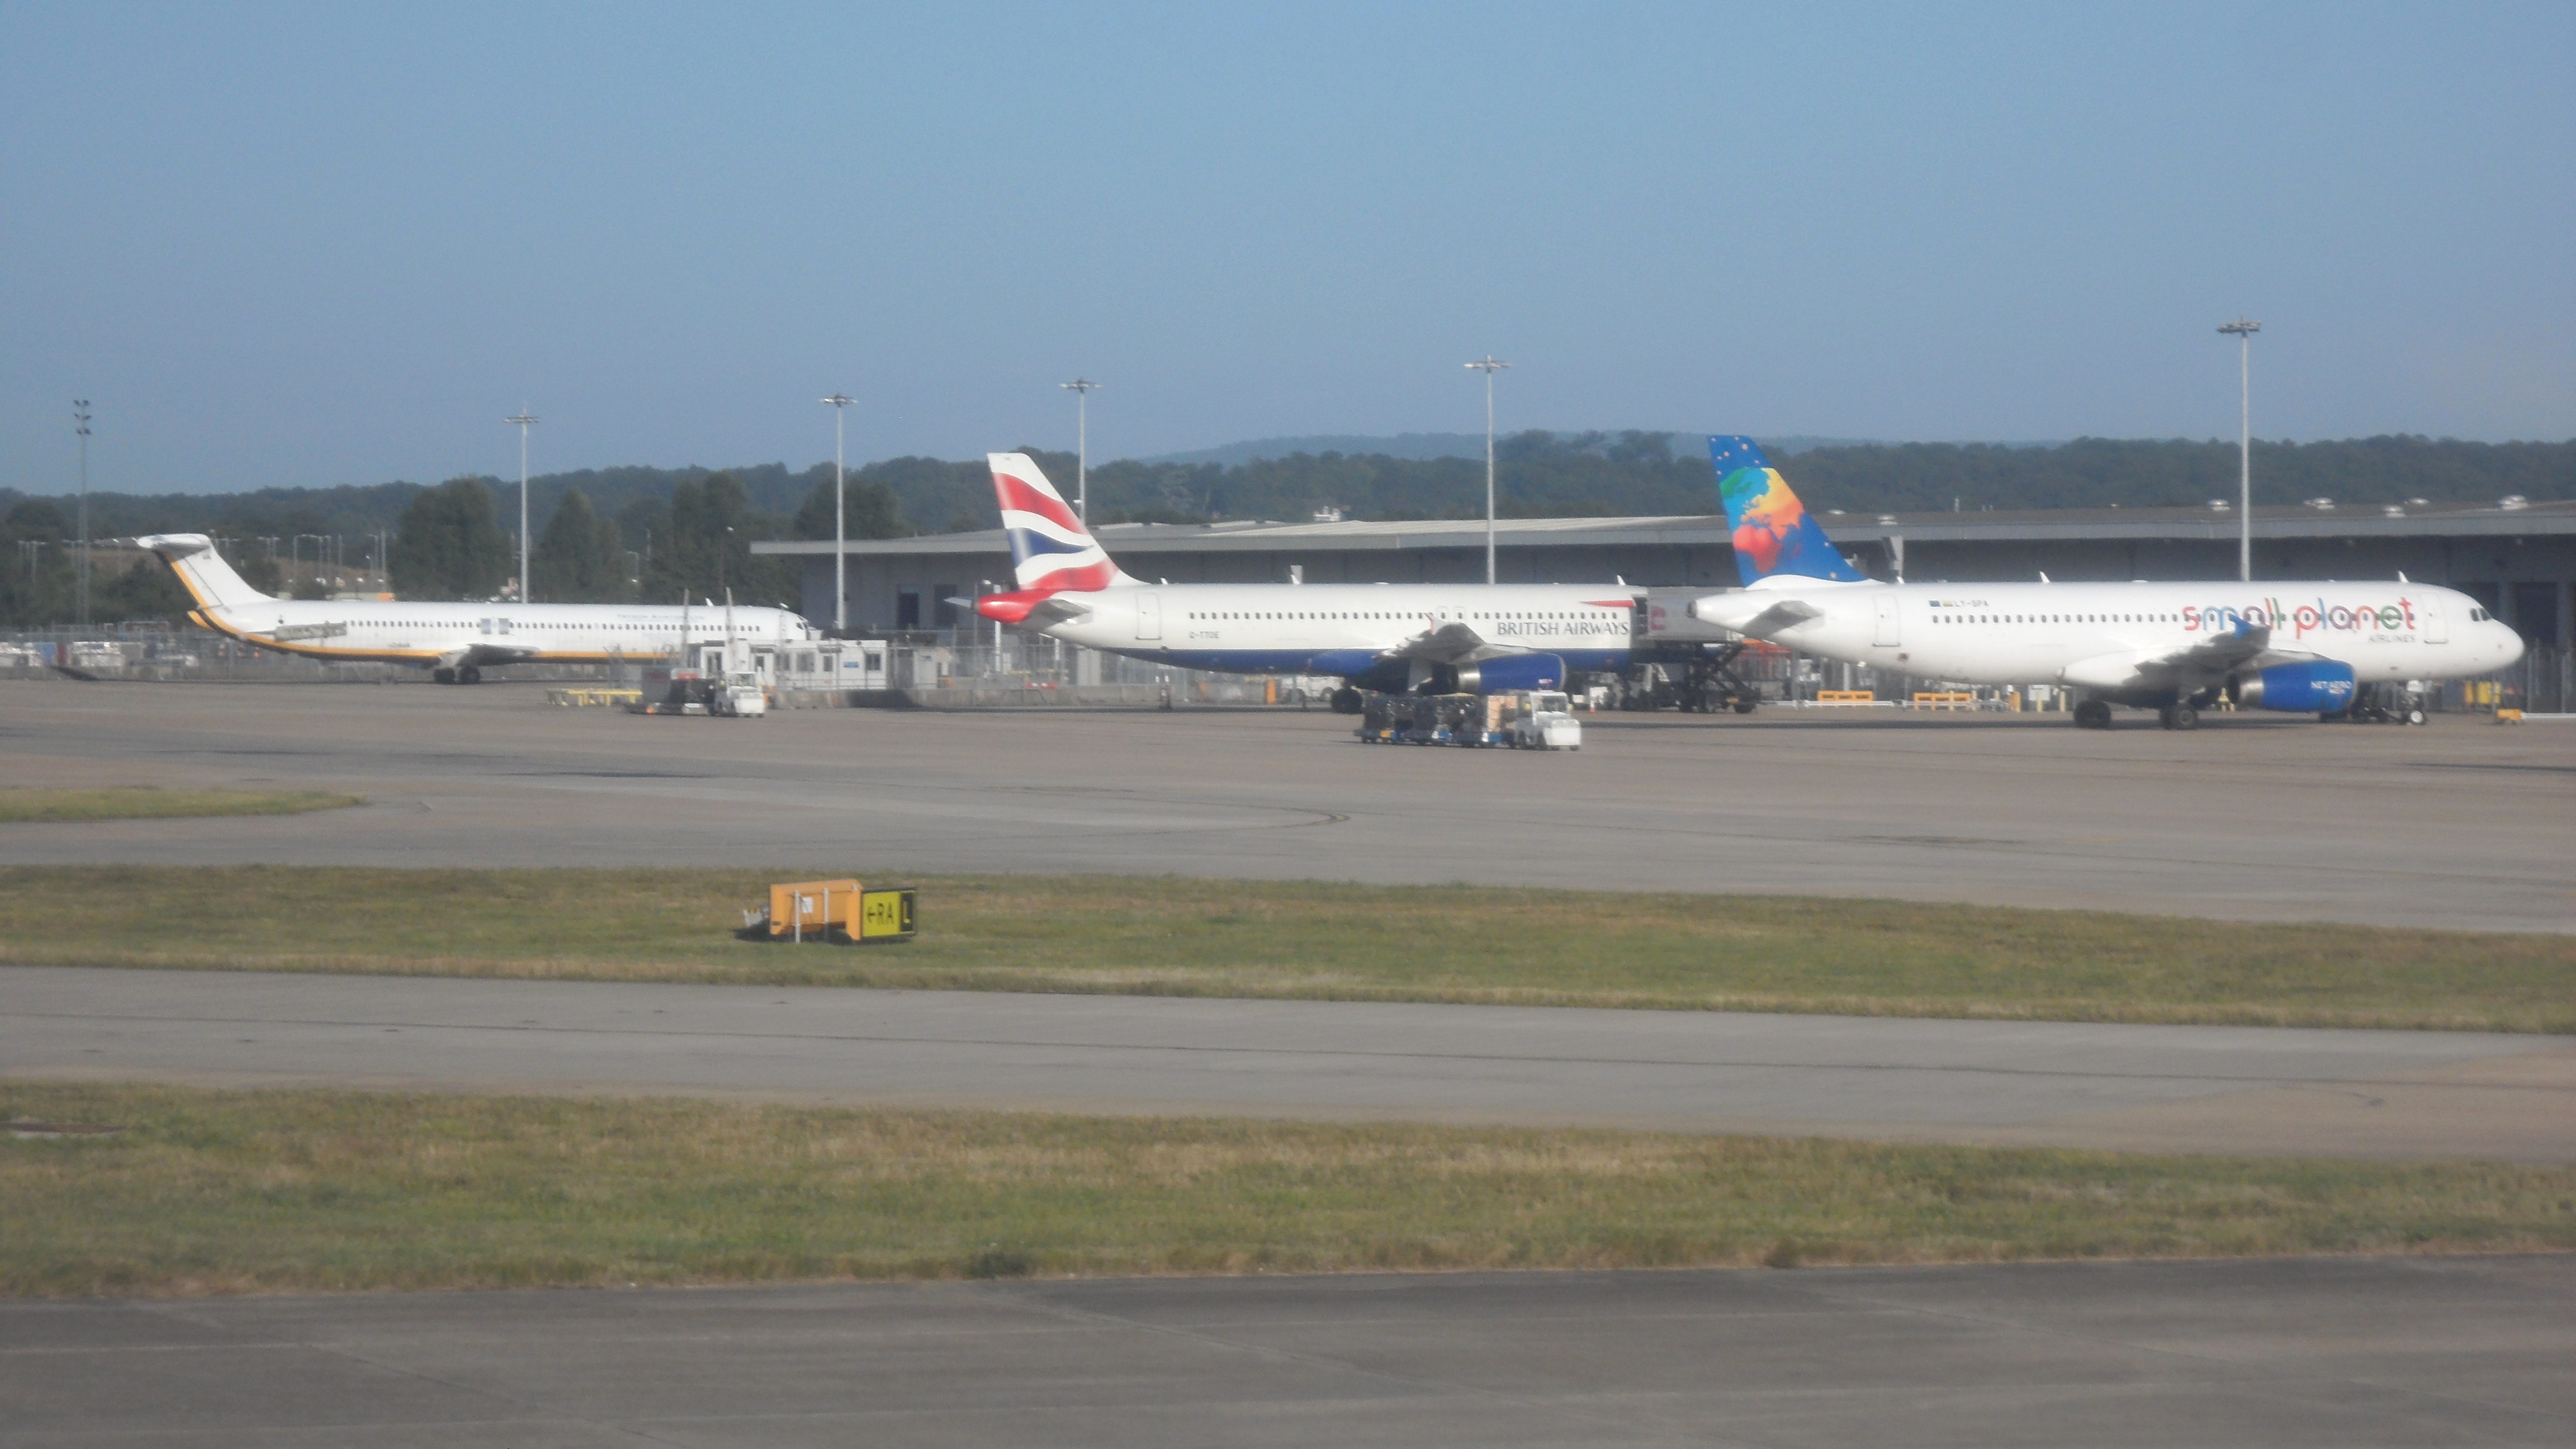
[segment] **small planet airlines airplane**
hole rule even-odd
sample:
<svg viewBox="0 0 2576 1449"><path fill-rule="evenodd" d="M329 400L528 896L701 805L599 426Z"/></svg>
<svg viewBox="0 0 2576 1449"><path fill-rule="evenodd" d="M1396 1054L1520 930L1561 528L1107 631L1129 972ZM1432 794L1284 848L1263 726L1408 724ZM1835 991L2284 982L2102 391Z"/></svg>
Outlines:
<svg viewBox="0 0 2576 1449"><path fill-rule="evenodd" d="M1634 600L1626 588L1566 585L1146 584L1117 568L1032 459L1018 452L987 455L1014 558L1016 590L972 600L980 616L1079 645L1182 667L1245 673L1332 675L1345 679L1332 707L1348 714L1361 709L1359 692L1484 693L1561 688L1569 671L1615 671L1628 667Z"/></svg>
<svg viewBox="0 0 2576 1449"><path fill-rule="evenodd" d="M679 652L684 631L690 644L793 642L819 637L804 618L783 609L752 607L471 603L281 600L252 588L223 560L205 534L143 536L133 542L165 560L199 605L190 617L208 628L254 645L326 660L398 663L431 669L439 683L477 684L482 666L534 661L599 662L664 656Z"/></svg>
<svg viewBox="0 0 2576 1449"><path fill-rule="evenodd" d="M2062 584L1873 583L1842 557L1751 438L1718 435L1710 441L1744 590L1696 600L1690 612L1705 622L1808 653L1921 677L1980 684L2060 683L2084 694L2073 715L2082 728L2108 728L2114 704L2157 709L2166 729L2193 729L2197 710L2224 696L2241 707L2337 715L2351 707L2360 683L2473 676L2509 666L2524 650L2520 636L2463 593L2411 583L2256 584L2233 582Z"/></svg>

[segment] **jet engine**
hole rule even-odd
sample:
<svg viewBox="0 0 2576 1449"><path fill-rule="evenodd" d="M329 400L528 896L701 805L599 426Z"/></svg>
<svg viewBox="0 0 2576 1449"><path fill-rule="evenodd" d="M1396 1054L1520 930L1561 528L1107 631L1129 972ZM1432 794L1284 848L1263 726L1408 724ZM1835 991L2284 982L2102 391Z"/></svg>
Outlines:
<svg viewBox="0 0 2576 1449"><path fill-rule="evenodd" d="M2305 661L2266 668L2231 680L2227 692L2238 707L2293 712L2337 713L2351 706L2356 686L2354 671L2349 665L2330 661Z"/></svg>
<svg viewBox="0 0 2576 1449"><path fill-rule="evenodd" d="M1501 656L1455 667L1455 693L1492 694L1533 690L1554 690L1563 688L1566 675L1563 659L1556 654L1539 653Z"/></svg>

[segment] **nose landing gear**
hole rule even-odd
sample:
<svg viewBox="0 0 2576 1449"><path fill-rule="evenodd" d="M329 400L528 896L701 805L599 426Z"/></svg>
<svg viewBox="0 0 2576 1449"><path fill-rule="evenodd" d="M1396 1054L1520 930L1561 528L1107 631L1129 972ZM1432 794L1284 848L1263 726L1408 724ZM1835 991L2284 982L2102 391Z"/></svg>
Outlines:
<svg viewBox="0 0 2576 1449"><path fill-rule="evenodd" d="M2113 710L2108 703L2097 699L2088 699L2079 702L2074 709L2074 723L2080 728L2101 730L2110 728Z"/></svg>

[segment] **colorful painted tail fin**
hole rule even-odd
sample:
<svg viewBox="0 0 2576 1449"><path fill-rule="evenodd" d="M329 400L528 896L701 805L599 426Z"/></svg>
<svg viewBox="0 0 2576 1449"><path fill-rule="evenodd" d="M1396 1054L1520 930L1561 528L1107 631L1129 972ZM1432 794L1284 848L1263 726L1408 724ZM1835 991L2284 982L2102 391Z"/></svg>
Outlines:
<svg viewBox="0 0 2576 1449"><path fill-rule="evenodd" d="M201 534L145 535L134 540L135 545L156 554L168 564L201 608L226 609L273 601L273 597L250 586L221 557L210 538Z"/></svg>
<svg viewBox="0 0 2576 1449"><path fill-rule="evenodd" d="M1752 438L1721 434L1709 438L1721 501L1729 519L1740 578L1748 586L1776 574L1845 582L1867 581L1836 549Z"/></svg>
<svg viewBox="0 0 2576 1449"><path fill-rule="evenodd" d="M1029 455L1017 453L988 454L1003 526L1008 536L1015 567L1015 580L1018 590L1089 592L1120 584L1138 583L1117 568Z"/></svg>

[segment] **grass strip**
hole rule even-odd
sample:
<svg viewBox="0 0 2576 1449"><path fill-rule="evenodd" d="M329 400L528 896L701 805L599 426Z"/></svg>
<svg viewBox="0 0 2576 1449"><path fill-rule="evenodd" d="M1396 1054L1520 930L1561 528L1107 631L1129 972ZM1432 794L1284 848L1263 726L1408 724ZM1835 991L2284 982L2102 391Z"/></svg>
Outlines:
<svg viewBox="0 0 2576 1449"><path fill-rule="evenodd" d="M771 946L733 940L741 908L765 903L767 882L813 872L696 870L396 870L352 868L76 866L0 868L0 963L16 963L1773 1011L1991 1018L2576 1032L2576 936L2217 922L2093 912L1814 898L1140 877L911 876L859 871L864 880L921 885L921 939L881 947Z"/></svg>
<svg viewBox="0 0 2576 1449"><path fill-rule="evenodd" d="M315 791L273 791L218 789L167 789L151 786L87 788L0 787L0 823L55 823L136 819L299 814L364 804L362 797Z"/></svg>
<svg viewBox="0 0 2576 1449"><path fill-rule="evenodd" d="M1570 1131L840 1109L662 1099L595 1100L11 1083L0 1089L9 1117L123 1126L116 1135L0 1139L0 1292L19 1296L770 1281L787 1279L1986 1261L2055 1258L2576 1249L2576 1169L2484 1164L2389 1165Z"/></svg>

